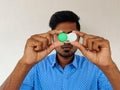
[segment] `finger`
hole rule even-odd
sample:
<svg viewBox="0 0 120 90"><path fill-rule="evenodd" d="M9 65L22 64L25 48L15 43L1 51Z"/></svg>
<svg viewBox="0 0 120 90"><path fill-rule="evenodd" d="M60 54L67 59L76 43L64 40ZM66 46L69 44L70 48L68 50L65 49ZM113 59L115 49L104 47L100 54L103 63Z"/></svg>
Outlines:
<svg viewBox="0 0 120 90"><path fill-rule="evenodd" d="M53 30L48 32L52 37L52 39L55 43L55 41L58 41L57 35L62 32L64 31L58 30Z"/></svg>
<svg viewBox="0 0 120 90"><path fill-rule="evenodd" d="M79 48L83 55L86 55L87 50L86 49L83 45L76 41L75 41L71 43L72 45L77 47L78 48Z"/></svg>
<svg viewBox="0 0 120 90"><path fill-rule="evenodd" d="M64 43L62 43L58 41L56 42L51 45L50 46L50 47L46 49L47 54L48 54L53 50L58 47L64 45Z"/></svg>
<svg viewBox="0 0 120 90"><path fill-rule="evenodd" d="M29 47L36 51L41 51L43 49L42 44L42 43L32 38L31 38L27 40L26 48L30 48Z"/></svg>
<svg viewBox="0 0 120 90"><path fill-rule="evenodd" d="M99 41L97 41L93 43L93 50L99 52L100 50L100 48ZM101 41L100 40L100 42L101 42Z"/></svg>
<svg viewBox="0 0 120 90"><path fill-rule="evenodd" d="M56 48L60 46L64 45L64 43L58 41L54 42L51 46L51 48L55 49Z"/></svg>
<svg viewBox="0 0 120 90"><path fill-rule="evenodd" d="M53 36L49 35L51 34L47 34L44 36L43 37L47 39L48 43L48 45L51 45L53 41Z"/></svg>
<svg viewBox="0 0 120 90"><path fill-rule="evenodd" d="M101 38L102 40L102 38L97 36L85 34L83 38L83 45L90 50L92 50L93 41L94 41Z"/></svg>
<svg viewBox="0 0 120 90"><path fill-rule="evenodd" d="M53 37L48 33L42 33L44 34L39 34L39 36L43 37L48 39L48 44L51 45L53 40Z"/></svg>
<svg viewBox="0 0 120 90"><path fill-rule="evenodd" d="M88 34L75 30L72 32L75 32L78 36L83 37Z"/></svg>
<svg viewBox="0 0 120 90"><path fill-rule="evenodd" d="M74 32L78 35L76 36L82 37L82 41L84 42L82 42L85 47L87 47L87 42L86 42L88 35L88 34L78 31L72 31Z"/></svg>
<svg viewBox="0 0 120 90"><path fill-rule="evenodd" d="M54 39L58 39L53 37L55 37L55 36L62 32L63 31L57 30L53 30L49 31L47 33L41 34L39 35L43 37L47 37L47 38L49 41L49 45L51 45Z"/></svg>
<svg viewBox="0 0 120 90"><path fill-rule="evenodd" d="M87 39L83 41L85 41L84 46L86 46L86 48L88 48L91 52L93 49L93 43L98 40L100 40L102 39L96 36L92 36L89 38L85 38Z"/></svg>
<svg viewBox="0 0 120 90"><path fill-rule="evenodd" d="M87 41L87 45L88 47L87 48L91 51L95 51L93 50L98 51L99 51L99 47L98 43L101 43L102 39L103 41L104 39L97 36L94 36L94 38L88 38Z"/></svg>
<svg viewBox="0 0 120 90"><path fill-rule="evenodd" d="M43 37L41 38L44 38L40 41L43 43L43 49L45 49L49 47L49 42L47 38Z"/></svg>
<svg viewBox="0 0 120 90"><path fill-rule="evenodd" d="M47 48L49 46L49 42L47 38L46 37L42 37L38 35L35 35L30 38L33 38L35 40L36 40L41 43L41 46L43 50Z"/></svg>
<svg viewBox="0 0 120 90"><path fill-rule="evenodd" d="M86 43L87 41L86 45L87 47L91 52L93 49L93 43L94 39L91 38L87 39Z"/></svg>
<svg viewBox="0 0 120 90"><path fill-rule="evenodd" d="M83 44L87 49L88 46L87 42L87 38L85 36L83 39Z"/></svg>
<svg viewBox="0 0 120 90"><path fill-rule="evenodd" d="M44 50L40 53L38 53L40 57L38 57L38 62L40 60L46 56L47 55L51 53L55 48L63 45L63 43L59 42L57 42L55 43L51 45L50 44L50 48L49 46L48 48ZM42 57L41 54L41 53L42 53ZM40 58L41 58L41 59L40 59Z"/></svg>
<svg viewBox="0 0 120 90"><path fill-rule="evenodd" d="M109 41L104 39L100 39L100 40L95 41L93 45L93 49L97 51L99 51L104 48L110 48Z"/></svg>
<svg viewBox="0 0 120 90"><path fill-rule="evenodd" d="M54 42L59 41L58 38L59 37L55 34L53 37L53 40Z"/></svg>

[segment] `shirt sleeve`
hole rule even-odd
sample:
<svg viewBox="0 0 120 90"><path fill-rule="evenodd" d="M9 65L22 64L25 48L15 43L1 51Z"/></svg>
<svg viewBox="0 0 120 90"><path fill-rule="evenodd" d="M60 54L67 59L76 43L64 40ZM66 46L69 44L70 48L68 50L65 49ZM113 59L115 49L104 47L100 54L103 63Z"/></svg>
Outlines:
<svg viewBox="0 0 120 90"><path fill-rule="evenodd" d="M20 88L20 90L34 90L33 87L23 83Z"/></svg>
<svg viewBox="0 0 120 90"><path fill-rule="evenodd" d="M98 87L99 85L98 90L113 90L113 89L111 84L107 78L104 74L105 73L101 73L99 76L98 81Z"/></svg>
<svg viewBox="0 0 120 90"><path fill-rule="evenodd" d="M32 68L28 73L23 82L21 85L20 90L33 90L34 79L34 75L35 71L34 69L36 68Z"/></svg>

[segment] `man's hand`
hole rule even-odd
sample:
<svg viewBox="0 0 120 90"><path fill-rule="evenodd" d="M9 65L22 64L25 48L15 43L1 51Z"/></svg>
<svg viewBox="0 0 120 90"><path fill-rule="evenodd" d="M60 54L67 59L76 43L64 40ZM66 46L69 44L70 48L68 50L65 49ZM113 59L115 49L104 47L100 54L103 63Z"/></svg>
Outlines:
<svg viewBox="0 0 120 90"><path fill-rule="evenodd" d="M92 62L98 66L107 66L113 63L111 57L111 53L110 48L109 41L101 37L96 36L83 33L84 32L74 31L77 35L83 38L83 40L82 44L76 41L71 43L73 44L71 45L73 45L79 48L83 55L85 56Z"/></svg>
<svg viewBox="0 0 120 90"><path fill-rule="evenodd" d="M20 60L11 74L2 85L1 87L0 85L0 90L19 90L20 87L25 77L34 64L35 64L41 60L45 57L55 48L59 46L63 45L63 43L61 43L56 40L57 41L53 43L53 37L57 37L55 36L61 32L62 31L55 30L51 30L53 31L50 31L46 33L34 35L30 37L27 41L26 46L24 51L24 55L23 56Z"/></svg>
<svg viewBox="0 0 120 90"><path fill-rule="evenodd" d="M26 64L33 65L41 60L45 57L55 48L59 46L63 45L63 43L57 41L53 43L53 37L57 37L55 36L61 32L62 31L55 30L53 30L46 33L40 34L38 34L34 35L30 37L27 41L25 48L24 54L21 60L23 60Z"/></svg>
<svg viewBox="0 0 120 90"><path fill-rule="evenodd" d="M95 64L102 70L109 80L114 90L120 90L120 84L119 86L120 80L120 72L119 70L113 61L112 61L110 48L109 41L101 37L90 35L86 34L82 32L76 31L74 31L77 35L83 38L83 40L82 44L77 41L72 42L71 44L79 48L83 55L87 57L89 60Z"/></svg>

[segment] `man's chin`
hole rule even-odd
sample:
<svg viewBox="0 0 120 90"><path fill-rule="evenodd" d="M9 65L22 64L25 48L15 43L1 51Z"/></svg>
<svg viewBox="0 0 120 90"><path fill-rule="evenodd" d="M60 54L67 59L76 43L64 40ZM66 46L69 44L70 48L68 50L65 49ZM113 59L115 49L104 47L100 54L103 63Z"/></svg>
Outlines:
<svg viewBox="0 0 120 90"><path fill-rule="evenodd" d="M67 53L56 53L60 56L66 58L73 56L75 54L70 54L66 52Z"/></svg>

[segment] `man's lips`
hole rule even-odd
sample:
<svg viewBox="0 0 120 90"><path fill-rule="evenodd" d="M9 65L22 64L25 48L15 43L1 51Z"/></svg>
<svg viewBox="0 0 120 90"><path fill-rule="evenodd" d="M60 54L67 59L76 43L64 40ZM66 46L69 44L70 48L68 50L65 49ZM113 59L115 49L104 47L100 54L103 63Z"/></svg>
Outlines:
<svg viewBox="0 0 120 90"><path fill-rule="evenodd" d="M66 43L62 46L60 47L65 50L69 50L73 47L70 43Z"/></svg>

